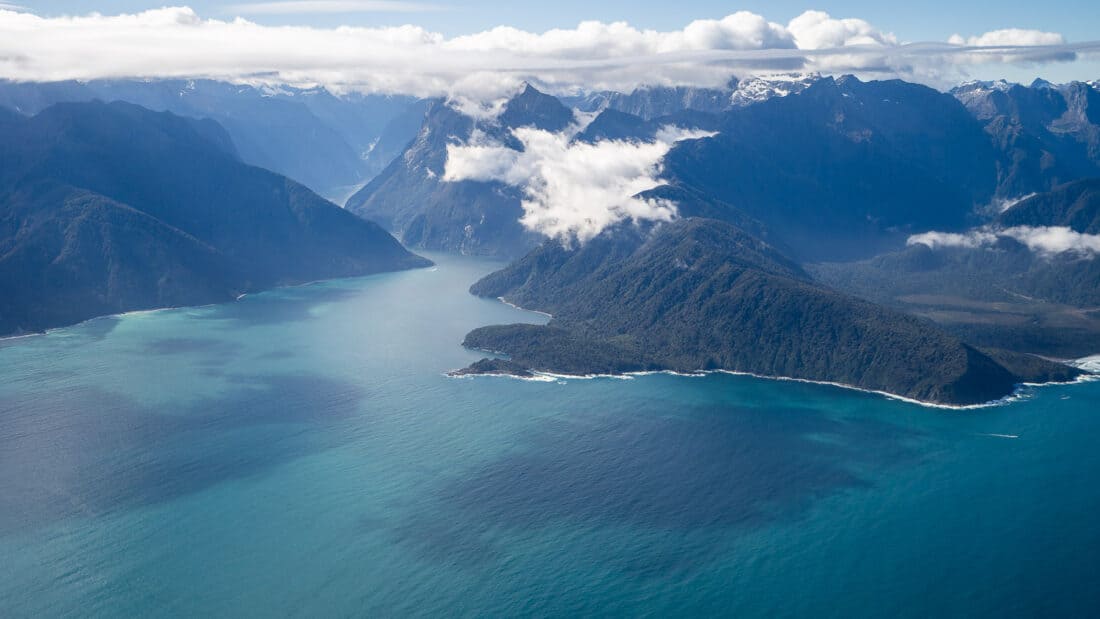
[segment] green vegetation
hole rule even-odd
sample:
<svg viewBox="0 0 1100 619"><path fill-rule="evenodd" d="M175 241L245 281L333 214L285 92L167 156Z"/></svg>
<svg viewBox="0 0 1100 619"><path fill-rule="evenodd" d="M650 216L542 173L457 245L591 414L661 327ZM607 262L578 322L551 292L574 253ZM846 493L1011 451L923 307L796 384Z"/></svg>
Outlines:
<svg viewBox="0 0 1100 619"><path fill-rule="evenodd" d="M501 297L522 306L554 314L548 326L515 325L484 327L467 334L465 346L510 354L512 361L531 369L574 374L603 373L658 369L687 372L719 369L842 383L928 401L959 404L984 402L1007 395L1023 378L996 360L923 320L822 287L770 246L727 223L703 219L685 219L647 231L629 228L615 229L576 249L551 241L509 267L485 278L470 289L479 296ZM1036 359L1027 368L1029 381L1067 376L1064 366Z"/></svg>

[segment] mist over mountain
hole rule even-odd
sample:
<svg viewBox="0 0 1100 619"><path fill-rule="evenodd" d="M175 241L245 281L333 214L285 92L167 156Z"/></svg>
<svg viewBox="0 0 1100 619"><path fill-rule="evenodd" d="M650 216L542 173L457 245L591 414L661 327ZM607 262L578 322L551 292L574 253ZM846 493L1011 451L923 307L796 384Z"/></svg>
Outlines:
<svg viewBox="0 0 1100 619"><path fill-rule="evenodd" d="M811 265L814 275L833 286L874 301L925 316L975 343L1060 357L1085 356L1100 347L1100 259L1100 224L1100 180L1083 179L1017 202L988 225L961 234L931 233L913 236L908 247L860 262Z"/></svg>
<svg viewBox="0 0 1100 619"><path fill-rule="evenodd" d="M242 163L227 132L213 120L194 120L119 102L113 103L60 103L29 118L10 112L0 115L0 129L7 138L0 145L0 333L35 331L119 311L230 300L242 293L279 285L428 265L427 261L406 251L378 225L358 219L286 177Z"/></svg>
<svg viewBox="0 0 1100 619"><path fill-rule="evenodd" d="M929 230L960 232L987 220L1007 199L1049 189L1053 183L1090 176L1094 167L1087 156L1090 127L1087 110L1095 89L1077 94L1076 113L1058 105L1035 122L1024 113L1014 135L1033 125L1051 140L1061 140L1066 154L1055 159L1049 150L1018 151L1030 138L1006 141L995 129L1003 121L981 101L1002 90L979 87L947 93L897 80L865 82L850 76L835 79L806 73L732 80L727 89L648 87L627 94L604 93L555 99L529 86L497 114L469 115L453 104L436 102L413 141L385 172L347 202L350 209L382 223L413 246L514 257L533 246L540 235L514 223L522 214L523 188L499 180L443 181L450 147L498 143L519 149L511 132L524 126L550 131L579 130L570 140L592 144L613 141L635 143L655 142L663 127L709 130L717 135L678 144L657 165L660 183L698 198L682 206L685 215L714 217L741 224L748 218L770 229L770 241L791 249L799 259L812 261L858 259L902 247L910 235ZM1008 87L1004 90L1062 100L1078 86ZM540 101L542 113L522 112L525 97ZM1044 160L1042 173L1033 178L1022 168ZM694 210L699 203L723 205L723 209ZM571 103L579 111L572 117L563 102Z"/></svg>
<svg viewBox="0 0 1100 619"><path fill-rule="evenodd" d="M415 140L382 173L349 199L346 208L391 230L409 246L474 254L517 255L536 244L539 237L518 223L522 216L521 195L517 189L495 181L444 181L449 146L469 142L475 135L504 144L513 149L521 147L510 131L524 126L552 132L561 132L574 122L574 113L555 98L528 87L508 101L497 117L483 120L464 114L440 99L431 105Z"/></svg>

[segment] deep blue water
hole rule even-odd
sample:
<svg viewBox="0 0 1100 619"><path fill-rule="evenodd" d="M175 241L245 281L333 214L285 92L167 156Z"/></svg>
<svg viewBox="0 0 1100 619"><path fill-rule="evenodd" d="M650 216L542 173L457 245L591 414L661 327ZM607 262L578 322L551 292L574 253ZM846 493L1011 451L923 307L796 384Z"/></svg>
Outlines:
<svg viewBox="0 0 1100 619"><path fill-rule="evenodd" d="M451 379L443 373L480 357L458 346L464 333L479 325L544 319L466 294L468 285L499 264L435 255L439 268L271 291L230 304L100 319L43 336L0 342L0 611L4 617L598 615L881 616L1099 616L1100 603L1100 382L1036 389L1021 403L973 411L938 411L840 388L730 376L638 378L528 382L502 378Z"/></svg>

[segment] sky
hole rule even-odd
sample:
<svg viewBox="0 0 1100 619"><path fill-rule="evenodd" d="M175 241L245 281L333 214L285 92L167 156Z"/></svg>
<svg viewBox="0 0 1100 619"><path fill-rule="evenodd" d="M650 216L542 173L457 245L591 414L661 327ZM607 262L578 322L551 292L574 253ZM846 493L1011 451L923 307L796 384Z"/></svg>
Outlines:
<svg viewBox="0 0 1100 619"><path fill-rule="evenodd" d="M617 0L556 0L552 2L491 2L484 0L313 0L146 2L139 0L0 0L0 78L23 80L90 79L97 77L197 77L325 85L338 90L462 95L482 100L527 79L559 91L606 88L626 90L649 81L665 84L712 85L723 82L722 74L758 73L790 69L910 79L943 88L971 78L1028 82L1040 76L1057 82L1100 79L1100 13L1092 1L1003 2L994 6L944 0L910 3L833 0L827 2L678 0L659 3Z"/></svg>
<svg viewBox="0 0 1100 619"><path fill-rule="evenodd" d="M858 17L891 31L904 41L945 40L952 34L973 34L1004 28L1025 28L1059 32L1072 41L1100 38L1100 14L1093 0L1015 1L988 3L930 0L923 2L885 2L869 0L830 0L826 2L801 0L669 0L658 2L631 0L555 0L551 2L507 2L483 0L431 0L383 3L382 11L368 5L360 11L330 9L275 13L256 13L240 5L272 4L255 1L190 0L185 2L129 0L103 0L95 3L82 0L6 0L42 15L83 14L94 11L105 14L128 13L175 4L189 6L202 16L223 18L241 15L259 23L276 25L301 24L332 27L337 25L388 26L412 23L449 36L467 34L503 25L534 31L571 27L584 20L627 21L640 28L667 30L701 18L718 18L742 10L760 14L773 21L784 23L808 9L823 10L837 17Z"/></svg>

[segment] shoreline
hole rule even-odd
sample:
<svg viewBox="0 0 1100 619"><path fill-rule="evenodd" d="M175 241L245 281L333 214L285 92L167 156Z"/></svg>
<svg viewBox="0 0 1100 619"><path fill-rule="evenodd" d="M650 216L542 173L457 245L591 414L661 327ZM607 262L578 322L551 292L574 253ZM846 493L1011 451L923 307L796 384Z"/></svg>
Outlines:
<svg viewBox="0 0 1100 619"><path fill-rule="evenodd" d="M1071 381L1036 383L1018 383L1012 393L998 399L976 404L954 405L920 400L883 391L865 388L842 383L791 377L762 375L753 373L719 369L687 373L670 370L651 370L613 374L594 374L576 375L530 370L532 376L526 377L502 372L456 375L444 373L448 378L472 378L482 376L494 376L534 382L551 382L559 380L585 380L606 379L627 380L652 375L667 375L685 378L699 378L720 374L776 381L794 382L822 386L826 386L885 397L885 398L928 408L957 411L982 409L1003 406L1027 399L1026 394L1029 389L1060 385L1064 386L1096 381L1100 380L1100 374L1090 372L1077 377ZM1082 359L1100 359L1099 355Z"/></svg>
<svg viewBox="0 0 1100 619"><path fill-rule="evenodd" d="M409 271L424 270L428 272L434 271L436 266L434 262L426 267L415 267L398 271L382 271L363 275L313 280L301 283L281 285L238 294L234 298L215 302L199 304L189 304L132 310L108 314L97 315L71 324L47 328L43 331L27 333L16 335L6 335L0 336L0 343L12 340L45 336L60 330L78 327L99 319L112 318L120 318L173 310L205 308L236 303L249 297L278 290L300 288L334 281L351 280L382 275Z"/></svg>
<svg viewBox="0 0 1100 619"><path fill-rule="evenodd" d="M536 314L544 316L551 319L553 318L552 314L545 312L537 310L528 309L515 304L508 301L503 297L497 297L497 300L506 305L514 309L522 311Z"/></svg>
<svg viewBox="0 0 1100 619"><path fill-rule="evenodd" d="M843 383L782 376L771 376L731 370L703 370L687 373L670 370L653 370L607 374L595 374L575 375L529 370L535 377L544 376L552 380L562 380L566 379L587 380L605 378L628 380L638 376L661 374L683 377L703 377L713 374L724 374L769 380L794 382L833 387L881 396L894 400L925 407L946 410L973 410L1001 406L1023 400L1025 391L1032 388L1056 385L1069 385L1100 380L1100 353L1075 359L1058 361L1068 366L1081 370L1083 374L1070 381L1054 381L1043 383L1018 383L1011 393L1001 398L978 404L954 405L920 400L888 392L860 387ZM449 371L446 376L453 378L463 378L481 376L500 376L514 379L541 382L550 382L530 377L524 377L506 373L452 375ZM551 314L518 306L501 297L496 297L499 301L513 308L546 316L552 318ZM482 349L470 349L508 358L507 353Z"/></svg>

